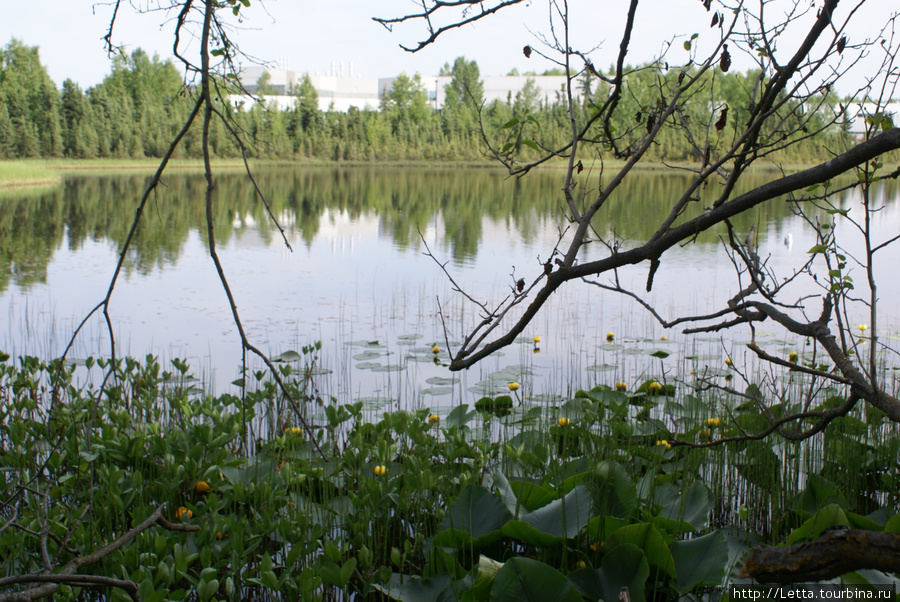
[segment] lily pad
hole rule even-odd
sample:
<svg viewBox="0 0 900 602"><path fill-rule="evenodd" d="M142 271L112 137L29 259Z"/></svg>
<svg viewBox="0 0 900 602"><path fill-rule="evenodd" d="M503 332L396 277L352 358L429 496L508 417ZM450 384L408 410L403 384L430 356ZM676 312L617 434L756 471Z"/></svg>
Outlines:
<svg viewBox="0 0 900 602"><path fill-rule="evenodd" d="M422 394L435 396L446 395L450 394L454 391L452 387L442 386L444 387L433 387L424 389L420 391Z"/></svg>
<svg viewBox="0 0 900 602"><path fill-rule="evenodd" d="M371 368L371 371L376 372L397 372L402 371L405 367L398 365L379 365L379 366Z"/></svg>
<svg viewBox="0 0 900 602"><path fill-rule="evenodd" d="M293 362L298 361L302 358L301 354L293 350L289 350L271 358L271 361L276 362Z"/></svg>
<svg viewBox="0 0 900 602"><path fill-rule="evenodd" d="M603 364L588 366L585 370L591 372L604 372L618 370L619 366L611 364Z"/></svg>
<svg viewBox="0 0 900 602"><path fill-rule="evenodd" d="M369 360L377 358L386 354L380 351L366 351L361 353L353 355L353 360Z"/></svg>
<svg viewBox="0 0 900 602"><path fill-rule="evenodd" d="M438 386L446 386L454 384L456 381L456 379L449 377L436 377L429 377L425 382L428 384Z"/></svg>

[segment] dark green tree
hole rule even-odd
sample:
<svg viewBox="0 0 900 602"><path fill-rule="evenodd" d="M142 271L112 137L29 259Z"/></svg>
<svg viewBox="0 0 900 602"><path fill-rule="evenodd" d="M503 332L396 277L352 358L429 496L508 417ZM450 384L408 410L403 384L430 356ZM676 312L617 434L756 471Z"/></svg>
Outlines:
<svg viewBox="0 0 900 602"><path fill-rule="evenodd" d="M478 65L474 60L470 61L462 57L457 57L452 66L448 63L441 68L439 75L452 77L451 82L444 87L445 96L442 113L445 130L449 133L459 134L468 132L476 127L478 122L478 111L484 100L483 84Z"/></svg>

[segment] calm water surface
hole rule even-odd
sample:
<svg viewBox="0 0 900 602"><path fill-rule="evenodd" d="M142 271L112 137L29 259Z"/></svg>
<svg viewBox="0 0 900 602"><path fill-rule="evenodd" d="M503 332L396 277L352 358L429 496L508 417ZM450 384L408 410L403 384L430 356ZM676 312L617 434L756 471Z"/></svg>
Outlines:
<svg viewBox="0 0 900 602"><path fill-rule="evenodd" d="M435 261L425 255L425 242L467 292L491 306L507 295L516 278L534 279L567 224L559 211L561 172L540 172L515 181L492 169L439 170L366 168L300 168L264 169L258 177L294 251L288 251L243 177L233 173L218 176L216 232L219 251L249 337L256 346L273 355L322 340L321 365L332 372L321 377L322 390L342 401L363 398L375 406L432 407L440 411L505 389L509 380L521 381L524 396L568 395L577 388L652 377L669 379L706 366L719 371L726 351L742 362L749 331L691 337L676 329L665 331L633 301L582 283L569 283L538 317L521 341L465 373L453 374L433 362L432 345L446 347L437 301L442 305L451 344L477 319L477 313L454 293ZM47 191L6 191L0 198L0 304L0 350L51 357L62 352L74 325L102 299L147 176L69 176L60 188ZM241 356L237 332L207 249L201 176L175 172L152 199L110 306L120 353L186 358L216 392L233 391ZM738 289L738 280L716 231L665 257L648 298L665 317L718 310ZM679 176L657 174L633 178L608 204L594 226L604 236L618 235L628 247L647 239L684 182ZM773 202L734 223L741 235L758 223L760 254L783 277L806 260L815 234L784 202ZM900 311L900 286L896 277L897 250L887 249L880 268L880 309L894 348ZM876 240L900 234L900 205L896 186L878 191L884 208L875 218ZM94 318L77 342L74 357L108 355L108 338L100 319ZM781 354L804 346L772 325L763 324L758 332L770 352ZM620 280L637 292L645 289L646 264L619 272ZM849 226L839 225L838 234L851 256L860 257L861 243ZM603 245L590 244L582 260L605 256ZM793 289L793 297L818 292L809 281ZM854 322L868 322L863 305L850 308ZM863 294L864 273L858 266L852 274ZM820 313L819 299L806 302L810 316ZM672 354L663 360L649 355L657 349ZM849 194L840 201L860 212ZM616 333L613 345L605 340L608 331ZM531 340L540 335L539 350Z"/></svg>

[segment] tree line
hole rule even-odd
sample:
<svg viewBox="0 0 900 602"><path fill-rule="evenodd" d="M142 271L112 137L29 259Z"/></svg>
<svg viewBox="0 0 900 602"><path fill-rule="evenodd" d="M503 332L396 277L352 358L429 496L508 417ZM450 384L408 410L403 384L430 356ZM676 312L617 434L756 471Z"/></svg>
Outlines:
<svg viewBox="0 0 900 602"><path fill-rule="evenodd" d="M523 162L549 148L556 148L572 134L572 120L585 124L609 92L608 86L587 72L572 83L583 102L575 103L571 115L563 97L551 102L542 100L533 79L508 99L485 102L477 62L461 57L443 66L439 75L452 77L445 91L445 106L437 111L430 104L420 75L401 74L383 97L378 110L354 108L346 112L320 110L316 91L307 77L295 91L296 101L289 111L270 110L258 104L247 110L232 106L225 98L235 87L223 79L220 109L231 117L236 130L242 132L249 154L256 158L352 161L478 161L484 159L487 145L503 155L516 154ZM84 91L69 78L59 91L39 60L39 50L14 39L0 51L0 159L43 157L92 158L126 158L161 157L190 112L192 91L174 65L140 49L114 57L111 72L101 83ZM750 110L741 104L760 74L752 72L709 75L700 93L686 99L679 118L710 124L711 135L727 141ZM847 120L842 117L843 105L828 91L815 101L801 106L785 104L784 120L798 119L812 111L815 115L800 140L776 159L797 163L824 159L827 149L838 150L850 142ZM640 137L659 100L653 96L669 82L673 86L680 71L655 64L630 69L613 124L619 148L626 148ZM679 136L667 137L664 130L649 155L657 161L702 162L702 152ZM220 158L240 157L240 146L219 122L210 133L213 153ZM200 133L189 133L175 156L200 157Z"/></svg>

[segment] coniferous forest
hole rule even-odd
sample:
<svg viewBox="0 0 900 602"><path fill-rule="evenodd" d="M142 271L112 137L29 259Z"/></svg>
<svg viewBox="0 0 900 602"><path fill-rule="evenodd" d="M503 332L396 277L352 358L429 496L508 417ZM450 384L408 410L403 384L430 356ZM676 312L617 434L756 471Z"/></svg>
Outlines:
<svg viewBox="0 0 900 602"><path fill-rule="evenodd" d="M320 111L315 90L307 80L297 88L294 108L286 111L268 110L259 105L242 111L223 101L220 109L231 115L252 157L277 160L368 161L478 161L486 159L487 142L500 154L514 150L524 162L544 148L558 147L571 133L571 118L583 125L609 90L596 76L579 76L575 83L583 100L570 117L565 102L538 102L536 89L528 85L506 101L483 102L477 64L462 57L441 68L441 74L452 76L443 110L432 109L420 77L402 74L381 100L380 110ZM138 50L114 58L110 74L99 84L86 90L68 78L58 90L39 59L39 49L12 39L0 52L0 159L32 158L127 159L161 156L191 110L193 89L174 65ZM684 100L683 118L709 123L712 135L727 139L734 134L733 126L750 113L738 101L754 84L757 73L710 74L703 93ZM828 152L842 149L849 140L848 125L837 96L830 93L813 106L784 105L785 119L795 119L811 111L820 116L819 127L805 128L804 139L773 157L781 162L802 163L823 160ZM623 146L638 138L656 102L656 83L677 77L675 68L668 74L660 64L634 68L628 79L629 94L623 96L615 127ZM701 154L678 137L662 135L650 155L653 160L672 162L702 161ZM218 121L211 135L213 153L220 158L240 157L240 147ZM191 132L178 150L178 158L200 157L200 132ZM729 107L724 124L719 118L723 107ZM222 92L235 89L223 83Z"/></svg>

